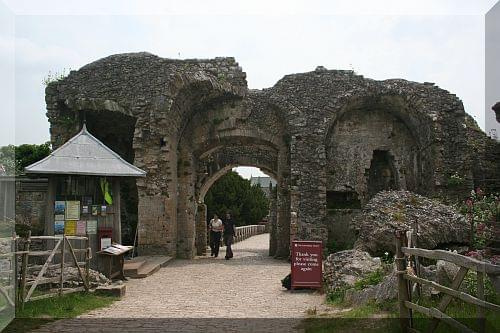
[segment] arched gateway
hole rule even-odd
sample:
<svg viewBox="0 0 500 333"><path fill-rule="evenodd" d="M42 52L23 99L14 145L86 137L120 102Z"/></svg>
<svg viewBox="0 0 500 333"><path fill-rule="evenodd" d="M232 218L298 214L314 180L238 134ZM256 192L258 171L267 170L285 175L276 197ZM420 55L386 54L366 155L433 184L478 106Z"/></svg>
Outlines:
<svg viewBox="0 0 500 333"><path fill-rule="evenodd" d="M206 209L203 203L206 192L215 181L228 170L238 165L257 166L277 180L276 220L271 237L271 256L288 257L290 238L327 240L330 220L327 210L331 200L340 202L349 197L363 205L374 192L386 187L408 189L419 193L432 194L446 190L446 178L458 172L467 180L466 188L473 186L472 151L467 139L469 127L477 128L457 97L431 84L422 84L400 80L374 81L356 75L351 71L328 71L321 67L312 72L285 76L272 88L261 90L248 90L244 74L233 58L217 58L210 60L169 60L145 52L110 56L71 72L67 78L49 84L46 89L47 115L51 124L51 140L56 148L77 132L85 116L88 130L128 161L147 171L147 177L124 185L129 194L130 206L136 206L138 216L139 224L139 252L143 254L160 253L191 259L204 245Z"/></svg>

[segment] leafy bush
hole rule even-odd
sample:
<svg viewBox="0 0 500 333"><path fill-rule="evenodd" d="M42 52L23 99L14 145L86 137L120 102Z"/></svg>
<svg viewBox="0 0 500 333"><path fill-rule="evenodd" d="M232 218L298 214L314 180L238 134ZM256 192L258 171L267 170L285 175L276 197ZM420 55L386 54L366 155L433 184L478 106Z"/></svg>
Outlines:
<svg viewBox="0 0 500 333"><path fill-rule="evenodd" d="M335 290L334 290L327 293L326 300L328 304L337 305L343 304L344 300L346 288L340 288Z"/></svg>
<svg viewBox="0 0 500 333"><path fill-rule="evenodd" d="M466 290L468 294L477 297L477 276L476 272L469 271L466 275L463 282L463 286ZM500 304L500 298L497 294L492 284L490 279L485 274L484 279L484 295L486 300L493 303Z"/></svg>
<svg viewBox="0 0 500 333"><path fill-rule="evenodd" d="M494 230L496 222L500 220L500 196L496 194L485 195L479 187L476 191L472 191L469 197L459 207L461 213L466 216L470 226L470 236L469 234L471 248L478 249L482 249L490 244L494 239L495 232Z"/></svg>
<svg viewBox="0 0 500 333"><path fill-rule="evenodd" d="M447 183L448 187L457 187L462 186L465 182L465 181L464 177L460 176L457 171L454 174L449 177Z"/></svg>
<svg viewBox="0 0 500 333"><path fill-rule="evenodd" d="M376 270L377 271L372 272L360 280L356 281L354 284L354 289L359 290L365 289L366 287L379 284L383 280L384 276L384 272L380 269Z"/></svg>

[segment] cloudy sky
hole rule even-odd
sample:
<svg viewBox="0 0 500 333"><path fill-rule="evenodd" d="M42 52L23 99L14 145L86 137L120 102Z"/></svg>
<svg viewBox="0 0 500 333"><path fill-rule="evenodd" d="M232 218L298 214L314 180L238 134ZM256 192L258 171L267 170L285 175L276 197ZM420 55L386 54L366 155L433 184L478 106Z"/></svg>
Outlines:
<svg viewBox="0 0 500 333"><path fill-rule="evenodd" d="M246 72L250 89L270 87L286 74L313 70L318 64L331 69L352 69L366 77L377 79L400 78L422 82L433 82L461 98L468 113L485 129L485 113L484 90L485 45L484 14L498 1L494 0L346 1L156 1L42 1L13 0L0 3L0 68L7 79L0 82L3 103L0 145L11 143L41 143L49 140L48 123L45 116L44 89L42 82L49 72L62 72L67 68L76 69L90 62L114 53L144 51L168 58L210 58L218 56L234 56Z"/></svg>

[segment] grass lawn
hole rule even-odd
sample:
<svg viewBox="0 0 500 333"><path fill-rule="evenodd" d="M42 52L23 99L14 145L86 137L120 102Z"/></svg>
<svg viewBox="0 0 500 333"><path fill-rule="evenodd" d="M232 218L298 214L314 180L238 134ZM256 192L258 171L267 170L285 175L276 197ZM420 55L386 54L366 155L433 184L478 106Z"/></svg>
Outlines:
<svg viewBox="0 0 500 333"><path fill-rule="evenodd" d="M304 321L302 327L308 333L345 332L379 332L384 333L401 332L398 316L398 306L396 301L389 302L382 304L369 304L352 308L341 302L336 301L331 304L333 309L332 313L316 314L311 316ZM454 300L450 304L445 313L458 320L470 328L477 331L479 326L475 317L476 313L476 307L463 302ZM486 311L486 332L500 332L500 315L492 311ZM417 312L413 312L413 317L414 327L420 331L425 332L431 321L428 317ZM440 323L436 332L446 333L451 332L456 332L453 328L444 323ZM431 306L436 307L439 301L424 299L418 302L419 304L427 307Z"/></svg>
<svg viewBox="0 0 500 333"><path fill-rule="evenodd" d="M54 320L65 318L72 318L91 310L108 306L119 298L96 295L91 293L80 292L51 298L33 301L26 303L24 309L16 311L16 319L6 328L4 332L25 332L38 327L41 325Z"/></svg>

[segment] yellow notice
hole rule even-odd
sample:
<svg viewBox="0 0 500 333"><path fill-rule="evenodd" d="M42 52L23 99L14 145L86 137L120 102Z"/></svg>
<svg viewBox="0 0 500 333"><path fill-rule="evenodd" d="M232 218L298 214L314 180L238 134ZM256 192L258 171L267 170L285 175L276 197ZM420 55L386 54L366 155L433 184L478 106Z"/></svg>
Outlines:
<svg viewBox="0 0 500 333"><path fill-rule="evenodd" d="M65 223L65 235L69 236L73 236L76 235L77 225L77 221L75 220L67 220Z"/></svg>

